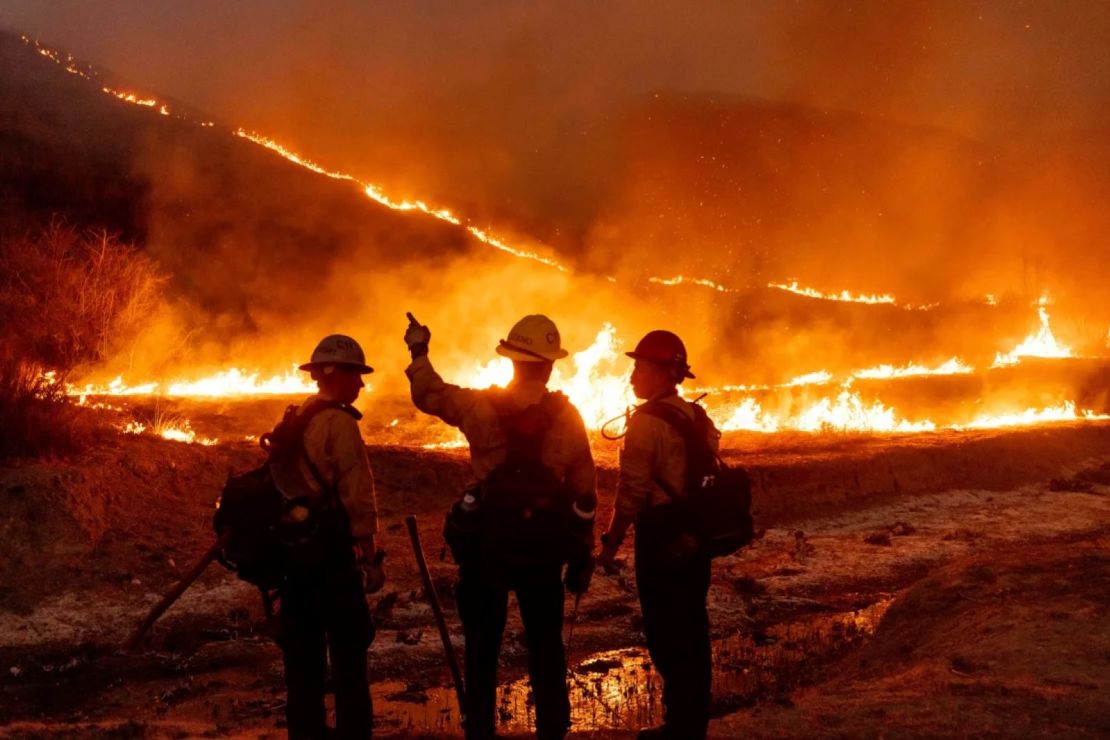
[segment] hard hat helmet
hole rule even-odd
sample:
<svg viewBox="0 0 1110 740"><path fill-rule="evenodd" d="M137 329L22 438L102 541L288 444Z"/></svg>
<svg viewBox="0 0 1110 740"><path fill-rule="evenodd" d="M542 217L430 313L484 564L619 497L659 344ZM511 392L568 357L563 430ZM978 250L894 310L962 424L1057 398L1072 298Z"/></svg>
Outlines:
<svg viewBox="0 0 1110 740"><path fill-rule="evenodd" d="M364 352L358 343L352 338L346 335L334 334L326 337L321 340L313 351L310 361L299 366L300 370L309 371L330 365L338 365L357 368L361 374L373 373L373 369L366 364Z"/></svg>
<svg viewBox="0 0 1110 740"><path fill-rule="evenodd" d="M674 333L664 330L653 330L646 334L637 345L634 351L625 354L633 359L649 361L660 364L674 370L679 378L694 378L687 360L686 349L681 339Z"/></svg>
<svg viewBox="0 0 1110 740"><path fill-rule="evenodd" d="M532 362L550 362L568 356L568 352L562 348L560 334L554 322L546 316L541 314L527 315L515 324L510 331L507 339L500 340L496 352L515 361Z"/></svg>

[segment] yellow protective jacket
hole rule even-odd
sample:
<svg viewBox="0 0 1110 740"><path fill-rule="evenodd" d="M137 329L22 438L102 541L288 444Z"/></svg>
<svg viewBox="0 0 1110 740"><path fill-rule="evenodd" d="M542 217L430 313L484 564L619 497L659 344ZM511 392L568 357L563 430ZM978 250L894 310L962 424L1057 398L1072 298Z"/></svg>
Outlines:
<svg viewBox="0 0 1110 740"><path fill-rule="evenodd" d="M635 521L651 507L661 504L669 500L669 496L655 480L663 480L672 491L681 491L685 488L686 460L685 444L679 433L663 419L646 413L632 413L620 455L620 467L615 510ZM674 394L657 400L680 409L692 420L694 416L693 404ZM707 438L712 450L717 451L721 434L711 423Z"/></svg>
<svg viewBox="0 0 1110 740"><path fill-rule="evenodd" d="M517 408L522 409L539 402L547 391L545 384L536 382L513 382L505 389L475 390L446 383L435 370L426 355L414 360L405 371L411 382L411 396L416 407L460 429L469 443L472 469L478 480L484 480L507 456L506 439L491 399L494 394L505 394ZM567 404L563 413L555 417L541 450L541 462L566 483L579 501L596 502L595 469L589 442L581 416L572 405Z"/></svg>
<svg viewBox="0 0 1110 740"><path fill-rule="evenodd" d="M376 499L374 482L365 447L356 419L345 411L334 408L326 408L317 412L307 425L304 435L304 445L306 453L330 488L337 491L349 519L352 535L356 540L376 535L378 528ZM301 454L294 454L272 467L275 481L281 491L290 498L305 496L313 499L325 494ZM311 396L297 408L299 414L320 396Z"/></svg>

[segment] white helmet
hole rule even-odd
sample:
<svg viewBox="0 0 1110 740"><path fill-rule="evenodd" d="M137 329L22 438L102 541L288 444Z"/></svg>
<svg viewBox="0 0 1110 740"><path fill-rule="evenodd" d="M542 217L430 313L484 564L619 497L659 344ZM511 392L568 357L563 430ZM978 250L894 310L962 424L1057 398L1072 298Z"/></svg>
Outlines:
<svg viewBox="0 0 1110 740"><path fill-rule="evenodd" d="M567 357L569 353L561 347L561 338L555 323L544 314L527 315L515 324L510 331L507 339L501 340L495 352L516 361L531 362L548 362Z"/></svg>
<svg viewBox="0 0 1110 740"><path fill-rule="evenodd" d="M356 367L363 374L372 373L373 369L366 364L364 352L358 343L352 337L336 334L327 336L319 342L312 354L310 362L300 365L299 370L309 371L330 365L338 365Z"/></svg>

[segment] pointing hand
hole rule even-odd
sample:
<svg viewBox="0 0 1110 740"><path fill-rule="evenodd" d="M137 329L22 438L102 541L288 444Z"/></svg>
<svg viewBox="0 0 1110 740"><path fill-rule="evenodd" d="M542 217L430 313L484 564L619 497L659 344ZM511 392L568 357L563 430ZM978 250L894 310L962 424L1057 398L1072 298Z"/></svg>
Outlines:
<svg viewBox="0 0 1110 740"><path fill-rule="evenodd" d="M411 312L406 314L409 323L404 336L404 340L409 349L413 359L427 354L431 337L431 333L427 326L420 324L416 319Z"/></svg>

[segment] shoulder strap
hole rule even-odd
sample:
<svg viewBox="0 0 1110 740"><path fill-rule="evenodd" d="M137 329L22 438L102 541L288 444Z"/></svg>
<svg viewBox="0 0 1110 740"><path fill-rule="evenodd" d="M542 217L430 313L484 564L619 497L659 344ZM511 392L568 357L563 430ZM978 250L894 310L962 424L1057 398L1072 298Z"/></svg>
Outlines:
<svg viewBox="0 0 1110 740"><path fill-rule="evenodd" d="M705 436L701 416L705 415L704 409L694 403L695 418L691 419L681 409L662 401L649 401L639 406L635 413L644 413L659 419L671 426L682 438L687 454L687 483L692 479L691 464L697 457L719 461L715 453L713 453ZM677 492L665 481L658 476L653 476L653 481L672 498L677 498Z"/></svg>
<svg viewBox="0 0 1110 740"><path fill-rule="evenodd" d="M304 438L307 427L311 420L322 411L330 408L344 411L357 421L362 417L361 413L350 405L327 399L314 399L300 414L295 417L297 424L295 431L303 458L312 476L323 492L337 499L338 495L337 489L326 481L318 467L312 460L308 453Z"/></svg>
<svg viewBox="0 0 1110 740"><path fill-rule="evenodd" d="M694 448L708 444L704 439L699 439L696 421L690 418L680 409L670 404L660 401L649 401L638 408L635 413L642 413L660 419L669 425L682 437L688 448Z"/></svg>

